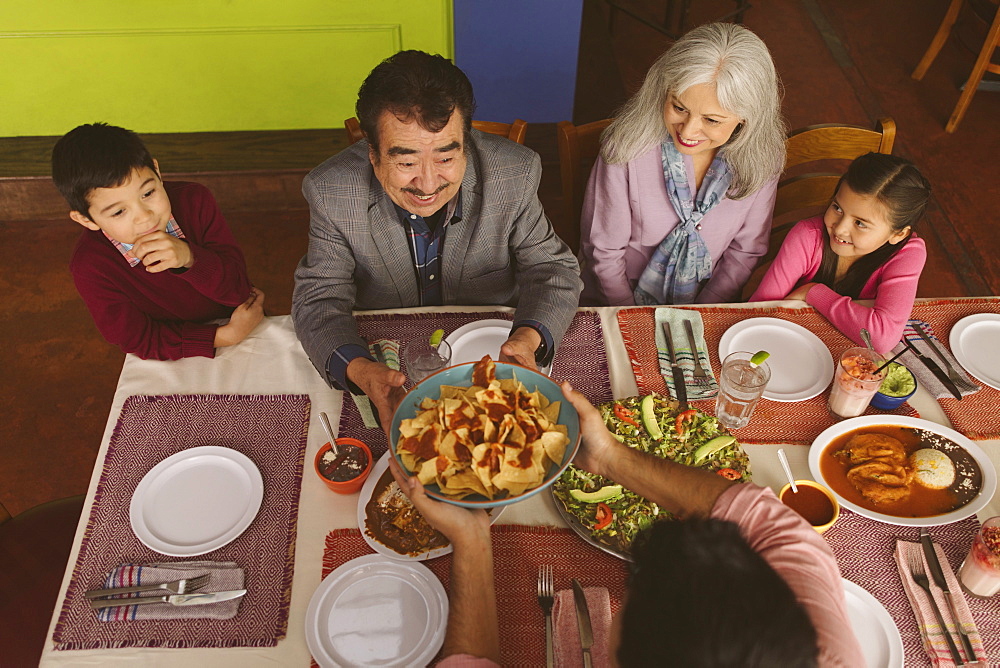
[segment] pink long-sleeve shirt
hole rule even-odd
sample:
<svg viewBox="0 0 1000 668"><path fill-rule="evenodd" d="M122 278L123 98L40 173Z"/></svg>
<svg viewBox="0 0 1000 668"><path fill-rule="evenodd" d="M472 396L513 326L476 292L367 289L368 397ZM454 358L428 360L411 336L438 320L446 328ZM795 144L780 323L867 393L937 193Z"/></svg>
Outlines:
<svg viewBox="0 0 1000 668"><path fill-rule="evenodd" d="M863 326L869 330L874 348L881 353L889 352L898 342L914 305L919 277L926 260L925 242L914 234L888 261L876 270L864 285L859 298L875 300L871 307L862 305L824 285L818 284L809 289L805 300L849 338L861 346L860 330ZM822 216L801 220L790 231L771 265L749 301L781 300L798 287L813 280L821 264L823 249L829 242Z"/></svg>
<svg viewBox="0 0 1000 668"><path fill-rule="evenodd" d="M634 305L633 290L655 249L680 220L669 200L663 172L660 145L656 146L626 164L607 164L599 156L591 173L584 200L581 224L581 249L584 286L582 303L590 305ZM712 276L695 299L696 303L722 303L736 301L760 258L766 253L777 182L777 178L747 197L739 200L724 198L703 217L699 230L712 259ZM693 164L689 156L683 156L690 184L695 182Z"/></svg>

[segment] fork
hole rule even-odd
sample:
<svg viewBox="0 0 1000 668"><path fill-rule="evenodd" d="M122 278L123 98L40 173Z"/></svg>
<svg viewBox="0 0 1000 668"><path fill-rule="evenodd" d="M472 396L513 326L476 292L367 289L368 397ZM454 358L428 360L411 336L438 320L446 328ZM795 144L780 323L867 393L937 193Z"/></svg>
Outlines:
<svg viewBox="0 0 1000 668"><path fill-rule="evenodd" d="M692 351L694 366L693 376L696 378L705 378L709 375L702 366L700 360L696 339L694 335L693 328L690 320L684 320L684 324L689 344Z"/></svg>
<svg viewBox="0 0 1000 668"><path fill-rule="evenodd" d="M205 574L191 578L186 578L156 585L141 585L126 587L93 590L86 592L85 597L91 599L119 594L162 590L171 592L175 594L185 594L194 592L206 585L211 574Z"/></svg>
<svg viewBox="0 0 1000 668"><path fill-rule="evenodd" d="M543 565L539 567L537 594L539 604L545 616L546 634L546 668L552 668L554 664L552 608L554 603L554 582L553 567L549 565Z"/></svg>
<svg viewBox="0 0 1000 668"><path fill-rule="evenodd" d="M913 581L926 592L948 645L956 666L965 665L946 625L936 601L932 595L928 578L925 572L922 556L918 551L910 550L907 555L908 566Z"/></svg>

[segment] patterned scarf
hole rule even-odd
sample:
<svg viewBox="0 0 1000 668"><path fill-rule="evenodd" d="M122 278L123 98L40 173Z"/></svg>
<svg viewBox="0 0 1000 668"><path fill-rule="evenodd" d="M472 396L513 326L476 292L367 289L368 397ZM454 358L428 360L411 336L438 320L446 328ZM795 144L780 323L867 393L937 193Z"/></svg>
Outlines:
<svg viewBox="0 0 1000 668"><path fill-rule="evenodd" d="M711 256L697 228L698 223L710 210L724 198L729 187L732 176L725 161L717 153L706 174L696 200L688 182L683 157L669 137L662 145L662 162L668 197L680 220L675 228L659 243L640 277L633 294L637 305L692 304L702 285L712 276Z"/></svg>

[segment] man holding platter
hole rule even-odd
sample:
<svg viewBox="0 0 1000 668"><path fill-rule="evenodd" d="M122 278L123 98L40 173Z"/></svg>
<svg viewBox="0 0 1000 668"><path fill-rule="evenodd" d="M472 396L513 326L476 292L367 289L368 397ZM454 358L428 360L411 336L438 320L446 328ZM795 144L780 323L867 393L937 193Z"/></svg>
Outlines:
<svg viewBox="0 0 1000 668"><path fill-rule="evenodd" d="M611 631L609 650L620 666L673 665L810 666L857 666L866 664L849 620L839 571L831 549L803 518L780 502L769 489L750 484L736 484L712 472L683 465L634 450L617 441L606 428L599 412L566 382L562 392L579 413L583 440L574 465L611 479L658 504L680 520L656 522L635 540L632 552L634 560L629 591ZM440 666L494 666L500 658L489 522L484 510L472 511L428 498L417 478L405 478L394 466L398 484L428 521L448 537L454 546L449 617Z"/></svg>
<svg viewBox="0 0 1000 668"><path fill-rule="evenodd" d="M367 394L387 425L405 380L403 374L373 360L357 331L352 310L442 305L517 305L511 334L500 350L500 359L534 368L548 363L574 315L582 287L578 264L569 248L556 236L536 194L541 174L540 158L534 152L507 139L477 131L471 127L475 104L470 80L448 60L418 51L402 51L380 63L360 87L356 113L367 137L318 166L304 179L303 192L311 211L309 249L296 270L292 315L298 337L320 374L336 387Z"/></svg>

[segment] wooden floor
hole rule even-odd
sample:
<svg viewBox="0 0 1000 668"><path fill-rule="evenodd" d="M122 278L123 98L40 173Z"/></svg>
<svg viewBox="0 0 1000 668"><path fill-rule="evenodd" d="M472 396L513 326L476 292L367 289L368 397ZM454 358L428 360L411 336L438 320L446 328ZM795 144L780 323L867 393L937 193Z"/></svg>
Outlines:
<svg viewBox="0 0 1000 668"><path fill-rule="evenodd" d="M762 0L746 13L745 24L767 41L785 85L784 111L792 128L825 121L871 125L879 117L891 115L899 125L895 153L913 159L934 186L933 204L920 232L928 242L929 262L920 283L919 296L1000 295L1000 168L1000 93L978 91L959 130L950 136L942 131L974 58L952 38L921 83L909 77L946 10L947 0L779 0ZM0 138L0 290L5 297L0 324L4 386L0 404L4 416L0 446L0 502L14 514L48 500L82 493L88 484L124 355L101 339L74 289L66 267L77 230L46 174L53 138ZM211 187L246 253L254 283L264 290L270 314L289 313L294 267L306 248L308 210L299 191L302 175L346 144L337 118L330 128L286 133L220 133L147 137L151 149L170 178L195 179ZM609 116L640 81L649 65L670 43L666 36L620 13L610 28L606 5L600 0L585 0L575 118L578 123ZM530 124L526 143L541 154L543 161L542 201L551 218L562 214L554 125ZM731 10L733 0L704 0L695 4L690 26ZM619 0L653 22L662 21L662 0Z"/></svg>

